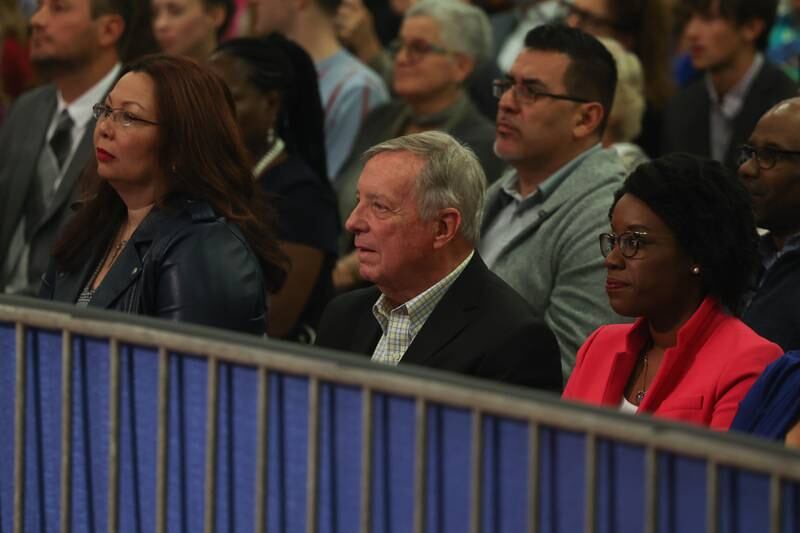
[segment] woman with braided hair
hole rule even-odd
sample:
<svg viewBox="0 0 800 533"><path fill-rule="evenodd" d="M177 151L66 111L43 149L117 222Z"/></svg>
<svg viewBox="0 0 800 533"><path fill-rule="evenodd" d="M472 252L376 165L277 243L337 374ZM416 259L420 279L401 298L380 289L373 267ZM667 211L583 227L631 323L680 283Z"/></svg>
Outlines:
<svg viewBox="0 0 800 533"><path fill-rule="evenodd" d="M262 190L275 200L279 215L279 237L283 251L290 257L291 265L285 285L272 299L269 312L270 336L312 343L315 328L323 308L332 294L331 272L336 260L339 225L335 196L327 178L324 132L324 114L320 101L316 70L310 57L301 47L276 33L263 38L243 38L226 41L212 56L209 64L228 84L236 102L238 121L246 145L255 163L253 173Z"/></svg>

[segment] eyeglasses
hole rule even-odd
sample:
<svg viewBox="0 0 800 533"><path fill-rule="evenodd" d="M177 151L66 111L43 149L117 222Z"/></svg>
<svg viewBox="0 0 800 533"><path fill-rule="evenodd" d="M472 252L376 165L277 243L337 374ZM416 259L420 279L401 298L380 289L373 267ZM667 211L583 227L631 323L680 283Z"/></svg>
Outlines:
<svg viewBox="0 0 800 533"><path fill-rule="evenodd" d="M158 123L137 117L125 109L116 109L104 104L99 103L94 105L92 109L94 118L99 121L111 117L112 121L125 127L129 127L136 122L152 125L159 125Z"/></svg>
<svg viewBox="0 0 800 533"><path fill-rule="evenodd" d="M800 156L800 151L783 150L774 148L766 147L760 148L744 144L739 147L739 152L737 160L737 164L740 166L755 157L755 158L760 169L767 170L772 168L782 159Z"/></svg>
<svg viewBox="0 0 800 533"><path fill-rule="evenodd" d="M393 57L397 55L403 48L406 51L408 62L412 63L416 63L420 61L427 55L432 53L441 55L449 53L449 50L445 48L420 39L411 40L407 42L400 39L395 39L389 44L388 49Z"/></svg>
<svg viewBox="0 0 800 533"><path fill-rule="evenodd" d="M556 94L538 90L535 85L524 80L518 83L508 79L497 79L493 81L493 94L496 98L500 99L508 90L513 89L513 93L515 97L519 102L532 103L543 97L582 103L588 103L591 101L586 99L562 94Z"/></svg>
<svg viewBox="0 0 800 533"><path fill-rule="evenodd" d="M624 258L634 258L638 252L640 247L645 241L647 233L643 232L626 231L618 235L611 233L603 233L599 236L600 248L602 256L606 258L617 244Z"/></svg>
<svg viewBox="0 0 800 533"><path fill-rule="evenodd" d="M565 0L561 0L559 3L564 13L564 18L575 17L577 27L582 29L603 27L610 28L617 30L626 30L622 26L612 19L597 15L579 7L575 6L573 2Z"/></svg>

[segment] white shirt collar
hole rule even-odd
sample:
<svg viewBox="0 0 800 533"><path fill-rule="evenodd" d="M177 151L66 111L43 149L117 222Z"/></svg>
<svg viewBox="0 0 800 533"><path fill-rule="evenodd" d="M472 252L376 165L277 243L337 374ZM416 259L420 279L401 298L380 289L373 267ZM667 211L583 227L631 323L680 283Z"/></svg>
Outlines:
<svg viewBox="0 0 800 533"><path fill-rule="evenodd" d="M118 76L121 69L121 64L117 63L104 77L88 90L75 100L69 104L65 102L60 91L57 92L57 108L55 116L58 117L64 109L67 109L76 127L85 127L92 117L92 107L97 103L102 101L111 88L111 86Z"/></svg>

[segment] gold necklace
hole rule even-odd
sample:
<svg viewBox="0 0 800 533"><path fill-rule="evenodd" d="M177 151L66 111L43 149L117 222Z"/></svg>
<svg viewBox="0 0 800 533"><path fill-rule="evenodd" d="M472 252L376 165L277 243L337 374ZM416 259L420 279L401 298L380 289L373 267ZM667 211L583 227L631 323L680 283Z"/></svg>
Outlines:
<svg viewBox="0 0 800 533"><path fill-rule="evenodd" d="M109 267L114 263L129 240L121 240L112 250L110 254Z"/></svg>
<svg viewBox="0 0 800 533"><path fill-rule="evenodd" d="M650 342L646 342L644 346L642 351L643 365L643 380L641 389L636 393L635 397L637 405L641 404L645 397L647 392L647 383L648 361L648 354L650 347Z"/></svg>

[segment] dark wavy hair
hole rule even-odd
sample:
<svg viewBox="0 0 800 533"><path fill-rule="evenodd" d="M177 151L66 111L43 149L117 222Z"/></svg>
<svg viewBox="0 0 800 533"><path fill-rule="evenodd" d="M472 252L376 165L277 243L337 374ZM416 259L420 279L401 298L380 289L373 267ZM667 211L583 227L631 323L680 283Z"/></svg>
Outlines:
<svg viewBox="0 0 800 533"><path fill-rule="evenodd" d="M274 208L265 203L252 176L251 162L239 134L232 95L223 81L209 69L189 59L156 54L143 57L126 67L123 73L136 72L147 74L155 83L158 128L157 165L166 182L160 184L156 202L159 208L172 209L171 199L179 195L208 202L217 214L237 225L262 264L266 286L271 292L279 289L285 278L285 255L280 251L276 235L276 214ZM126 215L126 207L114 189L97 175L96 164L92 160L81 180L81 207L65 229L54 250L54 256L60 267L66 270L75 270L86 260L87 254L98 253L113 237Z"/></svg>
<svg viewBox="0 0 800 533"><path fill-rule="evenodd" d="M615 195L609 214L610 219L616 204L624 194L631 194L646 204L673 232L679 245L701 268L701 282L705 294L715 297L733 313L738 316L742 297L750 285L757 265L757 235L749 197L740 180L729 172L718 162L683 153L673 153L638 166L629 176Z"/></svg>
<svg viewBox="0 0 800 533"><path fill-rule="evenodd" d="M281 105L277 119L277 133L286 144L287 153L296 155L310 166L328 184L324 130L324 111L322 107L318 83L318 74L312 59L302 47L276 32L261 38L239 38L226 41L219 46L216 53L227 54L244 62L249 68L249 82L262 93L275 90L281 94Z"/></svg>

